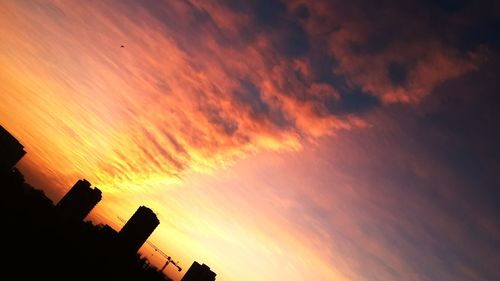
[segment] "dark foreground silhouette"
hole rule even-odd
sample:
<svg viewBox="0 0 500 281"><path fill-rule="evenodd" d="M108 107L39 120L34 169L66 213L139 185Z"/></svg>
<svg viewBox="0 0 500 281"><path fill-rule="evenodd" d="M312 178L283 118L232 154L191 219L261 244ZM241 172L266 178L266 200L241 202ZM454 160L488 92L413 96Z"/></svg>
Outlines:
<svg viewBox="0 0 500 281"><path fill-rule="evenodd" d="M0 172L0 185L1 189L0 202L0 240L2 252L0 280L149 280L171 280L155 267L149 265L148 260L125 248L116 237L117 233L107 225L97 225L79 220L68 220L42 191L36 189L26 183L21 173L16 169Z"/></svg>
<svg viewBox="0 0 500 281"><path fill-rule="evenodd" d="M83 220L102 198L102 192L84 179L78 180L55 207L42 191L36 189L26 183L22 174L15 168L16 164L26 153L22 144L0 125L0 238L2 259L0 261L0 280L139 280L143 281L172 280L163 275L163 270L170 262L181 271L181 267L169 257L161 270L150 265L148 260L139 256L137 252L160 223L155 213L145 206L140 206L131 218L119 232L107 225L96 225ZM214 281L216 275L207 265L194 262L181 281Z"/></svg>

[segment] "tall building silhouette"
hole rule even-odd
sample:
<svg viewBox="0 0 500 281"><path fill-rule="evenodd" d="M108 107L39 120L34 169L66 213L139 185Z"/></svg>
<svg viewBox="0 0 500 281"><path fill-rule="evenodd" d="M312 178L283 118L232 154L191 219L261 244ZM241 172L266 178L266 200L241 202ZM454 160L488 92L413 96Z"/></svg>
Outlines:
<svg viewBox="0 0 500 281"><path fill-rule="evenodd" d="M123 244L123 247L127 248L128 251L137 252L159 224L160 223L156 215L152 210L144 206L140 206L130 219L127 222L120 231L118 235L119 239Z"/></svg>
<svg viewBox="0 0 500 281"><path fill-rule="evenodd" d="M57 207L64 218L79 221L83 220L90 212L102 198L102 192L97 188L91 188L91 184L87 180L83 179L77 181L74 185L57 204Z"/></svg>
<svg viewBox="0 0 500 281"><path fill-rule="evenodd" d="M26 153L22 144L4 128L0 125L0 171L7 171L12 169L16 164Z"/></svg>
<svg viewBox="0 0 500 281"><path fill-rule="evenodd" d="M182 281L214 281L216 276L216 272L215 274L208 266L204 264L200 265L198 262L194 261L193 263L181 280Z"/></svg>

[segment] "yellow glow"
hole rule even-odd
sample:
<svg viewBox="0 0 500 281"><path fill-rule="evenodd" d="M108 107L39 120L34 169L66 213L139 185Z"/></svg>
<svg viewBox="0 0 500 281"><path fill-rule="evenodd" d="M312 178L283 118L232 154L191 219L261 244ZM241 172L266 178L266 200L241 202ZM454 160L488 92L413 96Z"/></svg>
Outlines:
<svg viewBox="0 0 500 281"><path fill-rule="evenodd" d="M104 191L104 198L92 214L93 220L121 227L116 216L129 217L138 205L147 205L157 212L162 223L151 239L181 261L186 270L194 259L209 264L218 274L218 280L343 280L342 275L333 268L324 254L308 247L307 240L266 204L255 217L251 210L260 208L259 201L241 201L242 210L233 202L235 198L222 196L231 186L206 186L208 174L215 178L222 178L238 160L267 151L301 151L303 141L353 126L352 121L314 115L311 104L302 104L283 95L279 79L286 75L286 60L279 58L269 63L271 53L264 38L238 53L207 40L206 48L213 48L213 53L188 53L180 47L173 30L168 30L143 10L128 11L123 5L107 6L107 2L95 1L88 5L73 5L70 0L42 3L35 1L3 1L0 5L0 122L24 144L29 153L20 166L29 174L28 178L39 184L57 202L77 179L85 178ZM282 128L255 115L249 108L234 101L230 93L239 89L237 78L232 79L231 74L245 76L263 89L262 96L284 111L285 116L294 120L297 128ZM250 175L243 175L232 182L247 181L266 187ZM210 118L237 121L237 130L229 125ZM215 54L226 54L229 58L220 58Z"/></svg>

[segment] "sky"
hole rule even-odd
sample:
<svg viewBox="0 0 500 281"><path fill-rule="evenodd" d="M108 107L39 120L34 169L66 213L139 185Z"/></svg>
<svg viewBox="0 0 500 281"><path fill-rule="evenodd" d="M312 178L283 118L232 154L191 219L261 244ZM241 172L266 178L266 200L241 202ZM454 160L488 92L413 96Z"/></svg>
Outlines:
<svg viewBox="0 0 500 281"><path fill-rule="evenodd" d="M194 260L209 265L220 281L251 280L420 280L459 281L500 280L500 136L498 83L500 76L500 5L497 1L440 0L436 1L310 1L302 0L214 1L210 0L142 1L30 1L0 1L0 124L20 140L28 153L18 165L30 184L40 188L56 203L78 179L85 178L104 192L102 200L88 217L95 223L106 223L119 230L123 222L117 217L128 218L142 204L154 210L161 222L149 241L179 261L185 272ZM161 258L145 245L140 252L161 266ZM182 274L167 266L167 273L178 281Z"/></svg>

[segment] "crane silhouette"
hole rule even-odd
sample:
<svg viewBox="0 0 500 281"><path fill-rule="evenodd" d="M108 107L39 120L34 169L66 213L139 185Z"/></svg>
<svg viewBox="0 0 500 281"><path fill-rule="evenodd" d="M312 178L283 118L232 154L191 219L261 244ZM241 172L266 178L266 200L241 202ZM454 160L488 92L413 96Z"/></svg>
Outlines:
<svg viewBox="0 0 500 281"><path fill-rule="evenodd" d="M171 263L173 265L177 268L179 272L183 270L182 269L179 265L179 261L176 262L169 256L162 251L151 242L147 240L145 241L156 251L166 258L166 261L162 268L160 270L162 273L166 267Z"/></svg>
<svg viewBox="0 0 500 281"><path fill-rule="evenodd" d="M158 247L148 240L145 241L153 248L153 249L167 259L165 263L160 270L162 273L168 265L171 264L175 266L179 272L183 270L182 269L179 264L179 261L175 262L170 256L166 254L160 249ZM118 216L118 220L119 218L122 222L126 223L126 221L122 218Z"/></svg>

